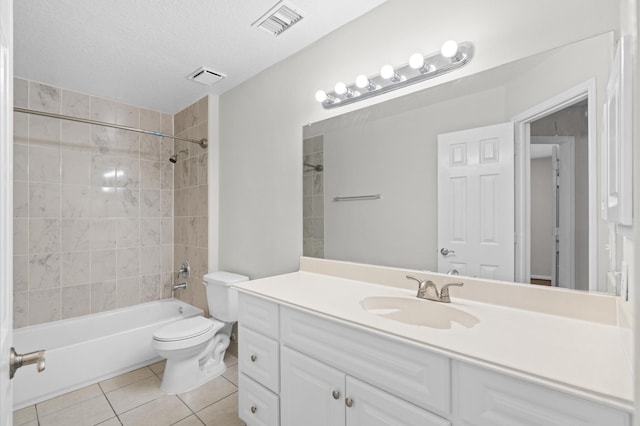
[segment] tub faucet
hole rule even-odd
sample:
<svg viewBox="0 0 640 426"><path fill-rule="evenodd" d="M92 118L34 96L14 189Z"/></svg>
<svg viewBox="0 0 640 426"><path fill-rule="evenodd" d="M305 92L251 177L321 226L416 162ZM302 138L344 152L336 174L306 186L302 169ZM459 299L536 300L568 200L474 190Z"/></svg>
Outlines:
<svg viewBox="0 0 640 426"><path fill-rule="evenodd" d="M171 286L172 296L173 297L175 297L175 291L179 289L186 289L187 287L187 282L182 282L184 283L174 284Z"/></svg>
<svg viewBox="0 0 640 426"><path fill-rule="evenodd" d="M465 285L462 282L445 284L439 292L436 285L432 281L428 280L421 280L412 276L407 275L406 278L414 280L418 282L418 289L416 297L418 298L435 301L446 303L450 303L449 287L454 286L461 286Z"/></svg>

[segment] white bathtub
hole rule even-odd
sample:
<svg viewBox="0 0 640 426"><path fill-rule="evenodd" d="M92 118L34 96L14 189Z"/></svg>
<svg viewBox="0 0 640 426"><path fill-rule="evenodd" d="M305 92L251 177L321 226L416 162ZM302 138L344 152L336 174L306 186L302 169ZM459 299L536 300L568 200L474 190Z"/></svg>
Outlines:
<svg viewBox="0 0 640 426"><path fill-rule="evenodd" d="M38 374L35 365L25 366L17 371L13 381L14 399L14 410L27 406L149 364L160 359L152 347L153 332L162 325L182 318L203 315L202 310L175 299L166 299L115 310L64 320L14 330L14 346L19 354L42 349L46 350L46 369Z"/></svg>

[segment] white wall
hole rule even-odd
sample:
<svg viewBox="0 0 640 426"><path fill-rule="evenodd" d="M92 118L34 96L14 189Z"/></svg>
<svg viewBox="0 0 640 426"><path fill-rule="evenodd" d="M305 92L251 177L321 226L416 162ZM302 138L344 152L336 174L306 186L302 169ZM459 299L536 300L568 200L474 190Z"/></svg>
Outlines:
<svg viewBox="0 0 640 426"><path fill-rule="evenodd" d="M546 158L532 159L531 164L531 228L538 231L531 233L531 275L541 277L552 277L552 272L551 259L552 253L551 249L552 245L552 165L551 156Z"/></svg>
<svg viewBox="0 0 640 426"><path fill-rule="evenodd" d="M620 14L617 1L547 0L534 2L526 0L462 0L434 3L421 0L391 0L368 14L330 34L313 45L283 61L220 97L220 268L245 273L255 278L296 270L302 249L302 125L484 70L561 45L617 28ZM330 111L324 111L312 97L317 89L330 89L339 80L352 81L358 73L375 74L383 63L404 64L411 53L418 51L425 53L437 51L442 42L449 38L473 41L477 52L470 65L449 75L350 106ZM283 37L295 35L294 29Z"/></svg>

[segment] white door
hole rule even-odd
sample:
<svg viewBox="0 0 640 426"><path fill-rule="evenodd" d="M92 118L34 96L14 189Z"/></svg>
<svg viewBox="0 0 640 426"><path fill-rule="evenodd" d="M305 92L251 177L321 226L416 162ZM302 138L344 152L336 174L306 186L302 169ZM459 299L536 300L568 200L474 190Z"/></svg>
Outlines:
<svg viewBox="0 0 640 426"><path fill-rule="evenodd" d="M412 426L416 425L425 426L447 426L451 423L431 413L392 395L347 375L346 381L347 389L346 412L347 426Z"/></svg>
<svg viewBox="0 0 640 426"><path fill-rule="evenodd" d="M462 275L513 281L514 275L514 140L513 123L501 124L438 135L438 271L445 273L455 270Z"/></svg>
<svg viewBox="0 0 640 426"><path fill-rule="evenodd" d="M12 290L13 286L13 232L12 228L13 194L13 128L12 115L13 93L13 77L12 58L13 50L12 39L13 35L12 24L13 15L12 8L13 4L12 0L0 0L0 425L8 425L12 424L12 383L9 379L9 355L12 344L13 310Z"/></svg>
<svg viewBox="0 0 640 426"><path fill-rule="evenodd" d="M345 426L345 374L324 364L283 346L281 354L282 363L281 390L280 394L281 408L281 426L327 426Z"/></svg>

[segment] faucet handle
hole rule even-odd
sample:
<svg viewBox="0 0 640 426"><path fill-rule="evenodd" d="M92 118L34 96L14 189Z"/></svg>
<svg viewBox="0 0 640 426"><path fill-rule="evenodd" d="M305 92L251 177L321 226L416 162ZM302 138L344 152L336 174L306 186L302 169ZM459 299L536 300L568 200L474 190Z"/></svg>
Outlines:
<svg viewBox="0 0 640 426"><path fill-rule="evenodd" d="M406 278L409 279L414 280L418 283L419 287L423 286L423 285L425 281L409 275L406 275Z"/></svg>
<svg viewBox="0 0 640 426"><path fill-rule="evenodd" d="M453 282L455 283L450 283L446 284L441 288L440 293L440 301L446 303L450 303L449 287L454 286L462 287L465 284L462 282Z"/></svg>

